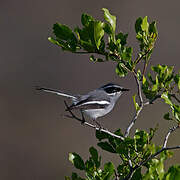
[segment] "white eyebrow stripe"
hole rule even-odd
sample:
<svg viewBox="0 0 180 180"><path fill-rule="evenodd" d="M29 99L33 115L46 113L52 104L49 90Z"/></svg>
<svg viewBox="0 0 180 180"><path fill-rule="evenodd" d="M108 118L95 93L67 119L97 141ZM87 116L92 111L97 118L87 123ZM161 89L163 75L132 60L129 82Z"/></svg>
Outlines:
<svg viewBox="0 0 180 180"><path fill-rule="evenodd" d="M115 88L121 88L119 86L115 85L109 85L104 87L105 89L108 88L112 88L110 87Z"/></svg>
<svg viewBox="0 0 180 180"><path fill-rule="evenodd" d="M92 104L96 104L104 105L108 104L106 105L110 104L110 102L103 100L101 101L91 101L83 103L83 105Z"/></svg>

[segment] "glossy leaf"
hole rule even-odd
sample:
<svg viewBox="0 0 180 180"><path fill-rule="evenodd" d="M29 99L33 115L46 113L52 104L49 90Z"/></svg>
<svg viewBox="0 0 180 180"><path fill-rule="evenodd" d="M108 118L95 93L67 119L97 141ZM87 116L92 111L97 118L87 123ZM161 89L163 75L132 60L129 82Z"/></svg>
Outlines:
<svg viewBox="0 0 180 180"><path fill-rule="evenodd" d="M120 44L123 46L126 45L127 41L128 34L124 34L121 32L116 35L116 40L120 39L118 40L120 40Z"/></svg>
<svg viewBox="0 0 180 180"><path fill-rule="evenodd" d="M131 179L132 180L141 180L142 179L141 168L138 168L134 173Z"/></svg>
<svg viewBox="0 0 180 180"><path fill-rule="evenodd" d="M76 37L72 31L68 26L57 23L53 25L53 33L55 34L56 38L56 39L59 43L60 47L61 45L64 50L76 51L77 41ZM51 42L53 41L51 37Z"/></svg>
<svg viewBox="0 0 180 180"><path fill-rule="evenodd" d="M107 139L109 136L107 133L97 130L96 131L96 138L100 141L104 139Z"/></svg>
<svg viewBox="0 0 180 180"><path fill-rule="evenodd" d="M94 55L91 55L90 58L91 61L96 62L104 62L104 60L100 58L95 58Z"/></svg>
<svg viewBox="0 0 180 180"><path fill-rule="evenodd" d="M111 25L113 32L115 32L116 26L116 16L111 15L108 9L104 8L102 9L104 12L104 19Z"/></svg>
<svg viewBox="0 0 180 180"><path fill-rule="evenodd" d="M89 151L94 162L97 168L101 167L100 166L100 159L99 159L97 150L93 147L90 147Z"/></svg>
<svg viewBox="0 0 180 180"><path fill-rule="evenodd" d="M162 92L161 98L165 100L165 103L171 106L174 104L172 103L170 95L169 96L168 92L164 92L163 94Z"/></svg>
<svg viewBox="0 0 180 180"><path fill-rule="evenodd" d="M180 178L180 166L178 165L173 165L175 166L171 166L168 171L164 179L165 180L179 180Z"/></svg>
<svg viewBox="0 0 180 180"><path fill-rule="evenodd" d="M104 170L106 173L106 178L104 178L104 180L108 180L114 173L115 168L114 167L114 166L112 162L109 162L104 165Z"/></svg>
<svg viewBox="0 0 180 180"><path fill-rule="evenodd" d="M143 31L148 32L149 26L149 24L147 20L147 16L145 16L142 21L141 27Z"/></svg>
<svg viewBox="0 0 180 180"><path fill-rule="evenodd" d="M136 21L135 25L135 29L136 33L143 31L142 30L142 29L141 25L143 20L140 16Z"/></svg>
<svg viewBox="0 0 180 180"><path fill-rule="evenodd" d="M85 165L84 162L80 156L76 153L69 153L69 159L74 165L77 169L84 170L85 169Z"/></svg>
<svg viewBox="0 0 180 180"><path fill-rule="evenodd" d="M107 142L98 142L100 143L96 144L104 150L112 153L116 153L116 152L112 146Z"/></svg>
<svg viewBox="0 0 180 180"><path fill-rule="evenodd" d="M104 28L104 23L100 21L95 21L94 24L94 38L97 49L99 49L99 48L101 44L101 40L104 35L104 31L103 26Z"/></svg>
<svg viewBox="0 0 180 180"><path fill-rule="evenodd" d="M152 33L156 34L157 36L158 33L156 25L156 22L154 20L149 26L149 32Z"/></svg>
<svg viewBox="0 0 180 180"><path fill-rule="evenodd" d="M163 115L165 116L163 116L165 120L172 120L172 118L170 118L170 113L169 112L165 114Z"/></svg>
<svg viewBox="0 0 180 180"><path fill-rule="evenodd" d="M94 21L94 18L91 16L87 14L83 13L81 17L81 23L85 26L89 26L89 23L92 21Z"/></svg>
<svg viewBox="0 0 180 180"><path fill-rule="evenodd" d="M135 97L136 99L136 95L137 94L133 95L133 100L136 111L137 112L138 111L140 107L139 108L138 102L137 104Z"/></svg>
<svg viewBox="0 0 180 180"><path fill-rule="evenodd" d="M174 80L177 85L178 85L178 89L180 89L180 74L177 74L174 76Z"/></svg>
<svg viewBox="0 0 180 180"><path fill-rule="evenodd" d="M116 67L116 74L120 76L121 77L125 77L128 73L126 69L124 68L122 63L118 63Z"/></svg>

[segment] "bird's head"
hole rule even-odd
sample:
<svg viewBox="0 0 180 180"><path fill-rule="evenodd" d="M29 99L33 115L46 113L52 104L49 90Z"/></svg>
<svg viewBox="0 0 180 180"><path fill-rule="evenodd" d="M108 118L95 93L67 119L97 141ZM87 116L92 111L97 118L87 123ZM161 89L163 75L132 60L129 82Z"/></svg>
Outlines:
<svg viewBox="0 0 180 180"><path fill-rule="evenodd" d="M128 89L123 87L116 84L110 83L109 83L101 87L100 88L100 89L105 91L105 92L109 97L114 99L118 99L123 92L128 91L130 90Z"/></svg>

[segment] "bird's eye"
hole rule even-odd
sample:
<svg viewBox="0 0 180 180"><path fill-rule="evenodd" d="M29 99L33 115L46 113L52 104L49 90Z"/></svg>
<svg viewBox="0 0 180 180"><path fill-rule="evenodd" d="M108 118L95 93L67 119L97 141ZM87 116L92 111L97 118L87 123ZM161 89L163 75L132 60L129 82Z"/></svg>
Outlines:
<svg viewBox="0 0 180 180"><path fill-rule="evenodd" d="M115 87L110 87L103 89L107 92L106 93L110 94L115 93L120 91L122 89Z"/></svg>

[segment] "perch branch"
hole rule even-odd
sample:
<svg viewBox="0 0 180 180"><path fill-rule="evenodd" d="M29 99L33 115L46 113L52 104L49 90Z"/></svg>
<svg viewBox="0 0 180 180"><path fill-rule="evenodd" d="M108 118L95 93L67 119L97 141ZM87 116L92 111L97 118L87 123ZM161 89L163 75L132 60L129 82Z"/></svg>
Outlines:
<svg viewBox="0 0 180 180"><path fill-rule="evenodd" d="M96 126L96 125L88 123L89 122L86 122L82 114L82 119L78 118L70 109L65 100L64 102L68 112L72 115L70 116L71 115L66 115L66 117L75 119L76 120L80 122L81 122L81 124L92 128L96 130L98 130L102 132L106 133L116 138L118 138L122 140L124 140L124 137L120 136L117 135L113 133L106 129L99 127Z"/></svg>

